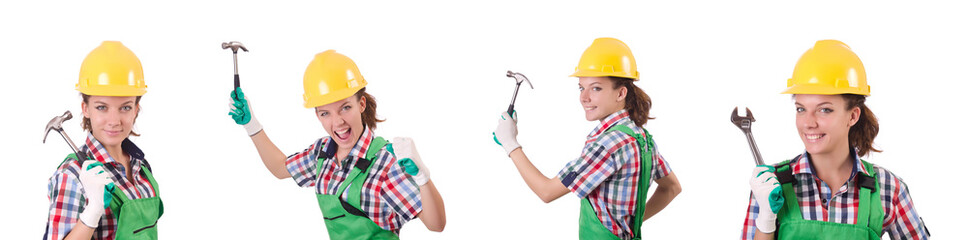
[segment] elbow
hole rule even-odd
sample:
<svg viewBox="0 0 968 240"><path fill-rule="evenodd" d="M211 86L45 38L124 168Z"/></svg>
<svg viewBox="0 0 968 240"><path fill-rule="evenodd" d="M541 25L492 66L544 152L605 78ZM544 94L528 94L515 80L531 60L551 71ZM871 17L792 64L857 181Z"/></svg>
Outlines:
<svg viewBox="0 0 968 240"><path fill-rule="evenodd" d="M677 181L676 183L670 186L666 187L666 190L673 198L680 194L682 190L681 186Z"/></svg>
<svg viewBox="0 0 968 240"><path fill-rule="evenodd" d="M442 232L444 229L446 224L445 221L441 221L441 223L437 224L432 225L434 226L429 225L428 224L427 229L433 232Z"/></svg>

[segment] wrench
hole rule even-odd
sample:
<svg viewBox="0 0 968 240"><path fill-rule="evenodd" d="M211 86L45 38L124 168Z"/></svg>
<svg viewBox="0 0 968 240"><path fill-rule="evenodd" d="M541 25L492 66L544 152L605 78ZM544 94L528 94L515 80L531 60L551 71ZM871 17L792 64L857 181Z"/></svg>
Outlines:
<svg viewBox="0 0 968 240"><path fill-rule="evenodd" d="M507 70L506 76L510 78L514 78L516 82L516 85L513 97L508 109L507 112L509 116L513 115L514 108L514 104L516 100L517 94L522 82L527 82L532 89L533 89L533 85L532 85L527 77L520 73L516 73L509 70L508 72Z"/></svg>
<svg viewBox="0 0 968 240"><path fill-rule="evenodd" d="M749 144L751 150L756 164L759 165L764 165L764 162L756 143L751 132L751 128L752 122L755 122L755 119L752 114L750 110L746 107L746 116L741 118L738 114L738 106L732 112L731 116L731 120L745 135Z"/></svg>

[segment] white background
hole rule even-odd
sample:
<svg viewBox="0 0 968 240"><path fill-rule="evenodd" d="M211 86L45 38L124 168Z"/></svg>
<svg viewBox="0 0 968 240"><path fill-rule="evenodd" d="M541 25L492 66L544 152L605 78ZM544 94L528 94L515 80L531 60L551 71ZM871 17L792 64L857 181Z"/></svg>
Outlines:
<svg viewBox="0 0 968 240"><path fill-rule="evenodd" d="M41 143L41 130L50 118L68 110L80 117L80 99L74 87L82 59L103 40L120 40L141 58L148 88L135 129L144 136L133 139L145 151L159 181L166 211L158 226L164 239L242 238L251 239L325 238L323 222L311 189L298 187L290 180L277 180L265 169L244 130L229 118L227 103L232 84L231 53L218 47L222 41L241 40L252 52L238 54L242 85L269 137L287 154L298 152L326 133L310 111L302 107L302 74L315 53L334 48L357 62L379 104L378 114L388 120L378 125L377 133L384 137L409 136L415 139L446 204L448 225L443 233L428 232L418 220L407 224L400 235L406 239L573 239L577 237L578 199L571 194L545 205L527 188L503 150L490 139L498 114L507 108L514 82L503 75L509 69L529 76L535 89L522 88L516 106L520 117L519 140L537 167L549 177L579 154L585 135L597 123L585 121L578 102L577 80L569 77L583 50L597 37L613 36L626 42L634 52L643 79L637 83L653 98L655 119L646 125L683 185L683 191L666 209L642 226L650 239L731 239L739 236L747 204L751 156L742 133L727 120L733 106L749 106L757 116L754 131L764 158L773 163L801 153L790 95L780 95L798 57L820 39L836 38L850 45L865 63L872 92L868 102L882 125L875 145L885 151L866 158L889 169L907 181L919 212L935 235L943 239L959 238L965 211L957 196L963 196L964 145L965 119L961 95L965 88L968 47L966 6L950 3L814 2L798 4L769 1L678 1L666 4L631 2L592 2L528 3L489 1L480 3L426 2L351 3L345 4L223 1L60 3L7 1L0 5L0 110L4 136L0 143L6 164L0 177L0 227L5 239L37 238L43 234L48 208L47 181L69 148L54 132L46 145ZM76 142L84 137L77 118L64 124Z"/></svg>

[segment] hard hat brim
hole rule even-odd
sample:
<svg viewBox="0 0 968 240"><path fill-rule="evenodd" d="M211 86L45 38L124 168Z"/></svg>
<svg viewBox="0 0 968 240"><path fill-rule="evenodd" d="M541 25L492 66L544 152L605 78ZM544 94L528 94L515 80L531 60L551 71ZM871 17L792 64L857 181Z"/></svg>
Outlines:
<svg viewBox="0 0 968 240"><path fill-rule="evenodd" d="M344 89L332 92L324 95L320 95L312 97L307 97L305 100L305 108L313 108L325 105L342 100L348 98L352 96L363 88L350 88L348 89Z"/></svg>
<svg viewBox="0 0 968 240"><path fill-rule="evenodd" d="M569 77L614 77L629 78L634 80L638 80L638 76L626 75L615 73L609 73L592 70L577 70L577 71L570 75Z"/></svg>
<svg viewBox="0 0 968 240"><path fill-rule="evenodd" d="M854 88L838 88L826 86L810 85L802 85L795 85L787 88L780 94L804 94L827 95L854 94L859 95L869 96L870 94L869 86L868 89Z"/></svg>
<svg viewBox="0 0 968 240"><path fill-rule="evenodd" d="M95 87L85 87L77 86L76 89L82 93L87 95L98 96L143 96L146 92L146 87L121 86L100 85Z"/></svg>

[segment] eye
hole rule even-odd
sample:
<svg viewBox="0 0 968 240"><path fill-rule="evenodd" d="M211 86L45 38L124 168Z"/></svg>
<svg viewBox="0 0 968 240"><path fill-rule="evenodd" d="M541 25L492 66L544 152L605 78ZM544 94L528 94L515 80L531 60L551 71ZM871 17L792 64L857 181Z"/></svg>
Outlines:
<svg viewBox="0 0 968 240"><path fill-rule="evenodd" d="M343 106L342 109L343 111L347 111L351 109L352 109L352 107L348 105L347 106Z"/></svg>
<svg viewBox="0 0 968 240"><path fill-rule="evenodd" d="M826 113L830 113L834 111L833 109L829 108L824 108L820 109L820 112Z"/></svg>
<svg viewBox="0 0 968 240"><path fill-rule="evenodd" d="M320 116L325 117L329 115L329 112L322 112L321 111Z"/></svg>
<svg viewBox="0 0 968 240"><path fill-rule="evenodd" d="M799 112L804 112L806 111L805 108L801 107L796 107L796 112L801 113Z"/></svg>
<svg viewBox="0 0 968 240"><path fill-rule="evenodd" d="M131 106L125 106L121 107L121 110L124 111L129 111L133 109L133 107Z"/></svg>
<svg viewBox="0 0 968 240"><path fill-rule="evenodd" d="M584 91L584 87L579 87L579 91Z"/></svg>
<svg viewBox="0 0 968 240"><path fill-rule="evenodd" d="M97 106L94 108L100 111L104 111L108 108L106 106L102 105L98 106Z"/></svg>
<svg viewBox="0 0 968 240"><path fill-rule="evenodd" d="M593 87L592 90L595 91L600 91L603 89L600 87Z"/></svg>

